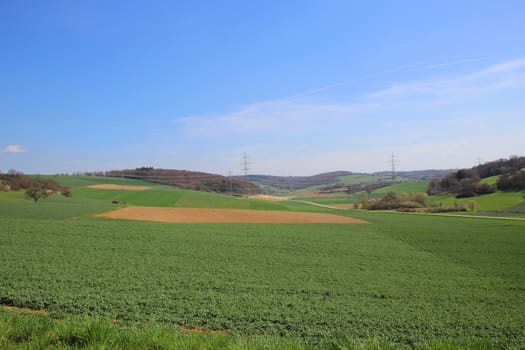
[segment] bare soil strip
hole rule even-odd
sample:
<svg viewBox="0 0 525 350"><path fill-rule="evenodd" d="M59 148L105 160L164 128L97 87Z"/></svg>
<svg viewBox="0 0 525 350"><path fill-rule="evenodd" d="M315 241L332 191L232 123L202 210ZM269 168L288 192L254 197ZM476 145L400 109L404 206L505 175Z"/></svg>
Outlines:
<svg viewBox="0 0 525 350"><path fill-rule="evenodd" d="M91 185L86 187L89 188L98 189L119 190L130 190L141 191L150 189L150 187L146 186L128 186L124 185L108 184L100 184L96 185Z"/></svg>
<svg viewBox="0 0 525 350"><path fill-rule="evenodd" d="M46 316L50 313L46 310L41 310L26 308L15 307L15 306L2 305L2 309L5 311L13 313L23 314L27 314L42 315Z"/></svg>
<svg viewBox="0 0 525 350"><path fill-rule="evenodd" d="M98 217L146 221L185 223L329 223L352 224L365 224L369 222L344 216L333 215L335 214L280 211L252 210L219 209L199 208L171 208L149 207L130 206L128 207L96 215Z"/></svg>

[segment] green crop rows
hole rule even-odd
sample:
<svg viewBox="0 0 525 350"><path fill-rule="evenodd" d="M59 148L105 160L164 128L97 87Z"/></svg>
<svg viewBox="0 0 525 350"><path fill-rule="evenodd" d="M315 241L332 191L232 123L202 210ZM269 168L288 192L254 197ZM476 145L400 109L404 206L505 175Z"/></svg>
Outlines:
<svg viewBox="0 0 525 350"><path fill-rule="evenodd" d="M166 327L176 329L181 326L223 330L237 337L263 337L294 340L311 344L326 344L334 339L381 339L387 342L408 345L429 344L436 340L473 344L482 339L502 347L525 345L525 222L481 219L433 217L359 211L336 211L292 201L273 203L243 198L181 190L152 184L149 191L102 190L74 187L100 183L120 183L121 179L68 177L59 180L73 186L73 198L52 196L36 204L23 198L23 193L0 193L0 304L48 310L54 319L92 316L132 327ZM124 202L133 205L311 211L321 211L354 216L370 221L371 225L189 224L171 224L95 219L90 215L120 207ZM494 200L507 200L504 204L521 203L522 194L499 193ZM145 185L141 182L125 180L127 185Z"/></svg>
<svg viewBox="0 0 525 350"><path fill-rule="evenodd" d="M224 330L241 335L283 336L316 343L335 338L366 339L370 337L382 337L392 342L414 344L440 339L488 339L504 346L525 345L525 224L520 222L362 213L363 218L371 220L371 225L329 225L167 224L83 218L38 220L0 216L0 304L49 310L52 315L91 315L133 324L162 324L174 327L178 325ZM38 204L38 209L53 203L46 201Z"/></svg>

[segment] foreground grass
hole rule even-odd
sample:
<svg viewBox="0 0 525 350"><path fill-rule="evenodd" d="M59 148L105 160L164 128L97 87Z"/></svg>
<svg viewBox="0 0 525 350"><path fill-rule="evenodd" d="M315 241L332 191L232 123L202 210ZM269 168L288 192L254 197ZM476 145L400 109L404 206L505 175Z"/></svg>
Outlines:
<svg viewBox="0 0 525 350"><path fill-rule="evenodd" d="M7 312L0 309L0 349L130 349L234 349L254 350L263 349L278 349L296 350L319 349L354 349L358 350L399 349L445 350L462 349L497 349L502 348L498 344L488 340L468 340L458 341L436 340L425 343L418 343L411 346L396 344L377 338L371 338L360 341L349 339L333 339L322 344L311 345L299 340L273 337L253 336L238 336L223 334L184 333L177 329L172 329L156 325L148 325L138 328L119 325L102 319L84 318L53 319L48 316L19 311L14 311Z"/></svg>
<svg viewBox="0 0 525 350"><path fill-rule="evenodd" d="M151 206L170 201L172 205L213 206L234 205L264 209L279 207L286 210L331 212L327 209L296 202L264 203L238 198L154 186L151 191L108 191L78 188L73 199L51 197L36 205L17 193L0 193L0 304L50 311L49 316L0 313L0 349L38 348L175 349L307 349L313 346L329 349L370 349L408 347L431 349L523 348L525 341L525 306L523 299L525 280L525 223L486 219L441 218L362 211L332 211L341 215L350 215L370 221L371 225L192 224L165 224L88 218L91 213L109 209L115 196L130 203L148 202ZM181 334L180 327L220 330L226 335Z"/></svg>
<svg viewBox="0 0 525 350"><path fill-rule="evenodd" d="M370 336L405 345L426 344L435 339L488 339L511 348L525 343L525 306L523 302L525 231L525 223L475 219L445 218L359 212L360 217L373 223L368 225L190 224L168 224L95 219L52 220L0 219L0 304L48 310L53 317L95 317L127 323L152 324L176 328L180 325L224 331L238 337L293 338L306 343L320 345L332 339L350 338L365 342Z"/></svg>

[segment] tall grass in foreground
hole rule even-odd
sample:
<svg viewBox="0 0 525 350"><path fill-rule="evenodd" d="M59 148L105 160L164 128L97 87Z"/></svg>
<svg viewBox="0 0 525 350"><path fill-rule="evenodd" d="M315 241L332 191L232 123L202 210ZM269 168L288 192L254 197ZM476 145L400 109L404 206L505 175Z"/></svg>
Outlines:
<svg viewBox="0 0 525 350"><path fill-rule="evenodd" d="M298 340L274 337L252 336L237 336L221 334L205 334L195 333L185 334L181 331L156 325L145 325L142 329L112 323L106 320L84 318L54 319L49 316L12 311L7 312L2 310L0 314L0 349L160 349L295 349L299 350L304 349L357 349L361 350L372 349L412 349L433 350L444 349L448 350L457 349L500 349L498 345L489 341L481 340L461 341L437 340L429 343L415 344L411 347L391 343L375 338L364 340L342 339L335 339L316 345L307 344Z"/></svg>

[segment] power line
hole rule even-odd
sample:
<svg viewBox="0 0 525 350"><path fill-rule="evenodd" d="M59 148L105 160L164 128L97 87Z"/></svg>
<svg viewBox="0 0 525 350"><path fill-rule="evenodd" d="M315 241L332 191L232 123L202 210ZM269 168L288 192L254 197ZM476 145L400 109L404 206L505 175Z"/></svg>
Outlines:
<svg viewBox="0 0 525 350"><path fill-rule="evenodd" d="M230 186L230 192L233 193L233 188L232 175L231 168L230 168L228 173L228 177Z"/></svg>
<svg viewBox="0 0 525 350"><path fill-rule="evenodd" d="M244 154L241 158L241 169L244 173L245 176L247 176L250 169L249 166L252 163L250 162L249 161L249 157L245 152Z"/></svg>
<svg viewBox="0 0 525 350"><path fill-rule="evenodd" d="M396 174L395 168L396 164L397 161L395 156L394 153L392 153L390 158L391 166L391 176L392 182L395 182Z"/></svg>

